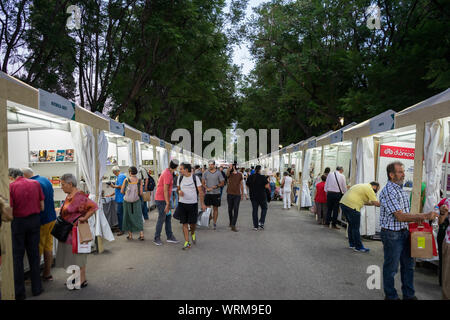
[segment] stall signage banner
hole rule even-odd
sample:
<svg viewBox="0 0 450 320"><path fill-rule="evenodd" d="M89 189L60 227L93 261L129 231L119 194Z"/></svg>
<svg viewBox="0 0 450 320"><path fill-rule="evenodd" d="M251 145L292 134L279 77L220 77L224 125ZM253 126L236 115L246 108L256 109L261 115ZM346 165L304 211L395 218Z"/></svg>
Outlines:
<svg viewBox="0 0 450 320"><path fill-rule="evenodd" d="M385 145L381 145L380 148L380 157L396 158L401 159L405 159L414 160L415 149L414 148L410 148L393 146Z"/></svg>
<svg viewBox="0 0 450 320"><path fill-rule="evenodd" d="M313 141L309 141L308 144L308 149L311 148L315 148L316 146L316 140L311 140Z"/></svg>
<svg viewBox="0 0 450 320"><path fill-rule="evenodd" d="M331 133L330 140L331 144L338 143L338 142L342 142L343 138L343 135L342 130L340 130L336 132L332 134Z"/></svg>
<svg viewBox="0 0 450 320"><path fill-rule="evenodd" d="M160 141L160 147L165 148L165 141L161 140Z"/></svg>
<svg viewBox="0 0 450 320"><path fill-rule="evenodd" d="M140 139L144 142L150 144L150 135L146 133L141 133L142 138Z"/></svg>
<svg viewBox="0 0 450 320"><path fill-rule="evenodd" d="M390 111L383 114L376 118L370 120L370 134L374 134L394 129L395 121L395 113L394 111Z"/></svg>
<svg viewBox="0 0 450 320"><path fill-rule="evenodd" d="M125 136L125 125L114 120L110 119L110 132L123 136Z"/></svg>
<svg viewBox="0 0 450 320"><path fill-rule="evenodd" d="M66 118L70 120L75 120L75 103L60 96L56 94L50 93L44 90L39 89L39 110L53 114L62 117Z"/></svg>

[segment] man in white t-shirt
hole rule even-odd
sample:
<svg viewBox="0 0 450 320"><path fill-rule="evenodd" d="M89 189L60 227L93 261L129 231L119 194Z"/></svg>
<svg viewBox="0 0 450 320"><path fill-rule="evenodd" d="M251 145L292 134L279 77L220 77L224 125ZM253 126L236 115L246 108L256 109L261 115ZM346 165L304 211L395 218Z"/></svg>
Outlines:
<svg viewBox="0 0 450 320"><path fill-rule="evenodd" d="M292 183L293 179L292 179L288 173L289 172L284 172L283 176L284 176L281 182L281 184L283 191L283 199L284 209L290 209L291 207L291 201Z"/></svg>
<svg viewBox="0 0 450 320"><path fill-rule="evenodd" d="M206 207L204 203L204 198L201 181L197 176L192 173L192 166L188 163L182 163L180 166L180 175L178 178L177 188L179 196L178 205L176 209L181 224L183 224L183 230L185 241L183 248L183 250L189 249L191 246L189 239L189 232L188 225L190 225L191 236L193 245L196 244L196 236L195 232L198 212L198 199L199 197L203 212L206 211Z"/></svg>

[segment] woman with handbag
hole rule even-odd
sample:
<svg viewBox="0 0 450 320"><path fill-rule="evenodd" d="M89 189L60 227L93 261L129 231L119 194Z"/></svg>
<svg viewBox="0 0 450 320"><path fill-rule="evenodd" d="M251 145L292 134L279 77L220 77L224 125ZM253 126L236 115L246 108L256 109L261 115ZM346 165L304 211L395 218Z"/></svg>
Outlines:
<svg viewBox="0 0 450 320"><path fill-rule="evenodd" d="M143 195L143 186L142 181L136 176L138 172L136 167L133 166L129 168L129 176L124 182L122 186L121 193L124 194L124 202L123 207L124 211L123 222L123 230L129 231L128 232L127 240L132 240L133 232L140 232L139 240L143 241L144 239L143 227L142 208L140 197Z"/></svg>
<svg viewBox="0 0 450 320"><path fill-rule="evenodd" d="M61 188L67 195L63 205L60 211L61 218L70 223L74 224L87 223L89 218L99 209L96 203L88 198L86 194L77 189L77 181L74 175L70 174L64 174L61 178ZM69 232L66 242L58 241L58 245L55 266L67 269L70 265L76 265L80 267L81 288L87 287L86 272L87 254L76 254L72 253L72 232Z"/></svg>

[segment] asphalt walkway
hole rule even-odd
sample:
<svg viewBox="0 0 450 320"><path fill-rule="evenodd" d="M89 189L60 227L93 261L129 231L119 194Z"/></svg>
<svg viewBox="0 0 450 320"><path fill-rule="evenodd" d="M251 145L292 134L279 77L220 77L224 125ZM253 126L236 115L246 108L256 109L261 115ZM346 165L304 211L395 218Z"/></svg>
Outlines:
<svg viewBox="0 0 450 320"><path fill-rule="evenodd" d="M367 288L367 268L373 264L382 268L383 258L381 241L365 241L364 245L372 250L368 253L358 253L349 249L344 230L332 230L318 225L312 215L304 211L300 212L296 209L282 210L282 202L270 203L264 231L252 231L251 204L249 200L241 202L237 234L229 230L226 201L222 201L222 206L219 210L218 230L199 229L197 245L187 252L182 250L183 239L181 225L173 219L173 230L180 244L167 244L164 229L162 236L163 245L159 247L152 243L156 220L156 211L150 212L150 218L145 224L145 241L127 240L125 236L117 237L115 241L105 244L105 252L101 254L92 254L88 257L87 274L89 286L80 290L70 291L65 288L64 283L68 276L63 269L53 269L54 282L44 284L45 292L38 297L31 297L31 288L27 285L27 294L31 299L235 299L371 299L379 300L384 298L382 290ZM415 280L416 294L419 299L440 299L441 293L434 270L416 267ZM399 277L396 286L401 296Z"/></svg>

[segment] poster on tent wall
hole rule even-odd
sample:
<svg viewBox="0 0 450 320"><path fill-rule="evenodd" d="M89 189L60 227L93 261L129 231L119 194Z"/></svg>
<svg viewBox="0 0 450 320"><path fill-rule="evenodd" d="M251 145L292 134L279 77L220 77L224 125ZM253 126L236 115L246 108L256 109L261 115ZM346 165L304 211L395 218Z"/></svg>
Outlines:
<svg viewBox="0 0 450 320"><path fill-rule="evenodd" d="M387 165L395 161L399 161L404 164L405 174L404 187L405 191L411 191L412 189L414 168L414 144L410 143L398 142L396 143L384 144L380 146L379 177L378 177L380 185L383 187L387 182L387 178L386 169Z"/></svg>
<svg viewBox="0 0 450 320"><path fill-rule="evenodd" d="M382 190L389 180L387 178L386 167L391 163L395 161L399 161L403 163L405 172L404 187L403 189L408 193L408 197L412 190L414 170L414 143L400 142L391 142L387 144L381 144L380 147L378 167L378 175L377 180L380 184ZM379 220L380 211L378 207L376 209L376 233L381 231Z"/></svg>

